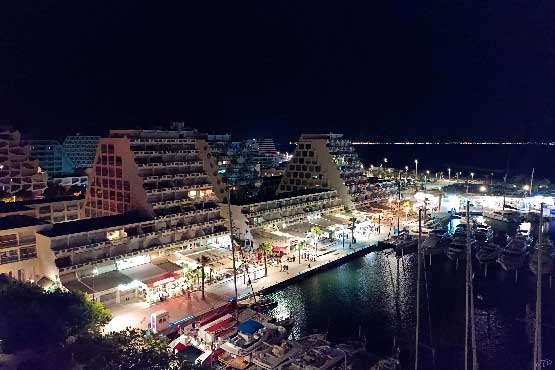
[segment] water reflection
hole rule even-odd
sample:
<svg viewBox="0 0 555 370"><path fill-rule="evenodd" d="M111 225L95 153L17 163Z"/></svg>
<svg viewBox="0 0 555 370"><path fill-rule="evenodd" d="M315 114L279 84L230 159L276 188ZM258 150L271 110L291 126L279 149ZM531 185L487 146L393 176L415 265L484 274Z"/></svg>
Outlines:
<svg viewBox="0 0 555 370"><path fill-rule="evenodd" d="M292 336L297 337L311 333L315 330L328 333L330 340L341 340L357 337L360 326L367 341L367 346L370 351L380 354L390 354L394 339L404 350L405 362L410 363L414 345L416 256L408 255L399 259L390 252L378 252L352 261L271 294L280 303L272 313L280 318L291 316L296 320ZM480 361L483 369L522 369L530 367L530 318L526 311L534 312L535 292L535 276L522 270L518 283L514 284L513 275L491 267L486 280L478 270L475 281L476 309L476 329ZM456 269L455 264L440 255L434 257L432 267L427 263L423 275L421 317L421 340L425 347L434 346L437 350L438 369L447 368L453 369L462 368L464 347L464 263ZM555 357L555 307L554 299L555 287L550 291L545 283L544 321L553 328L544 328L544 355ZM423 348L421 356L431 366L431 352Z"/></svg>

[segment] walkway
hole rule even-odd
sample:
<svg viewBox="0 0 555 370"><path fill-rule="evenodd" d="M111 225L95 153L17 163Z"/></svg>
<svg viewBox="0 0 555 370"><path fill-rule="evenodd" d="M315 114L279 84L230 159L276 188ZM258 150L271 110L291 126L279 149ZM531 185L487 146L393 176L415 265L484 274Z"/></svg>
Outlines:
<svg viewBox="0 0 555 370"><path fill-rule="evenodd" d="M137 301L130 303L108 306L112 313L114 319L105 327L105 331L118 331L130 327L146 329L148 324L150 313L164 309L170 313L170 321L172 322L193 314L197 316L222 305L228 302L234 295L233 277L206 287L204 301L200 291L192 293L191 297L182 296L163 302L152 304L141 301ZM279 266L268 266L268 276L264 278L264 266L259 267L255 272L249 271L255 291L270 287L286 280L300 272L309 271L309 263L312 268L331 262L343 257L356 249L373 244L387 237L387 231L379 236L375 234L364 240L359 240L351 249L342 247L342 243L338 242L322 251L319 250L319 256L316 262L302 261L299 265L297 256L296 261L287 263L289 267L289 271L281 271ZM251 287L243 283L243 275L238 275L237 280L238 296L240 297L250 292Z"/></svg>

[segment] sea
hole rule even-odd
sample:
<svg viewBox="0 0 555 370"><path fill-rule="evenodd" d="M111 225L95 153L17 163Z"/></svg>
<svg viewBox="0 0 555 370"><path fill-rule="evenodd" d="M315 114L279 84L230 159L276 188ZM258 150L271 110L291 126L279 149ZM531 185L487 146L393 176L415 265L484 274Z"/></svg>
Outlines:
<svg viewBox="0 0 555 370"><path fill-rule="evenodd" d="M482 177L494 175L494 179L501 179L507 173L509 177L519 176L530 177L533 169L535 178L545 178L555 182L555 146L528 144L513 145L493 144L467 145L457 144L374 144L370 145L355 145L356 151L364 164L378 166L384 163L384 158L388 159L387 166L403 169L408 166L410 171L414 171L415 164L413 160L418 159L419 172L428 170L432 173L443 172L446 178L448 174L447 168L451 168L452 177L457 172L462 172L462 176L467 176L471 171Z"/></svg>
<svg viewBox="0 0 555 370"><path fill-rule="evenodd" d="M381 356L391 355L397 346L401 351L402 369L414 369L416 310L416 255L406 255L400 259L388 250L368 254L269 294L280 304L270 313L278 318L293 317L296 321L291 335L293 339L316 332L326 333L331 341L342 342L354 339L365 340L368 351ZM532 346L534 335L534 323L536 280L535 275L525 266L517 273L504 271L494 263L489 266L486 277L482 267L474 260L474 290L477 355L481 369L508 370L532 369ZM465 307L465 263L457 264L438 254L430 260L426 258L421 284L419 369L464 369ZM555 365L555 280L550 288L548 278L543 279L543 359Z"/></svg>

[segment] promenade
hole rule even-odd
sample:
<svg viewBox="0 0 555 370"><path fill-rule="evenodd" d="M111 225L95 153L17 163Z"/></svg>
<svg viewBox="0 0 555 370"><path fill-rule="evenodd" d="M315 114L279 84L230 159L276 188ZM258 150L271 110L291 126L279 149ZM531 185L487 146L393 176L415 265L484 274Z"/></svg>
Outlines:
<svg viewBox="0 0 555 370"><path fill-rule="evenodd" d="M166 309L170 314L170 321L173 322L190 315L197 316L225 304L235 295L234 290L233 277L226 280L205 287L205 299L202 299L200 291L193 292L190 298L186 296L177 297L166 301L152 304L137 300L131 303L108 306L113 316L112 321L105 327L105 331L118 331L130 327L147 329L150 313ZM344 249L341 242L333 243L324 249L318 251L318 256L315 262L298 261L298 254L295 262L286 263L289 267L288 271L280 271L280 266L268 266L268 276L264 278L264 266L258 266L255 271L249 271L253 287L256 292L283 282L297 275L341 259L358 249L372 245L387 237L387 231L382 230L382 234L371 234L368 238L362 239L358 237L357 242L349 248L347 243ZM251 292L251 287L244 283L243 275L237 275L237 282L238 296L240 297Z"/></svg>

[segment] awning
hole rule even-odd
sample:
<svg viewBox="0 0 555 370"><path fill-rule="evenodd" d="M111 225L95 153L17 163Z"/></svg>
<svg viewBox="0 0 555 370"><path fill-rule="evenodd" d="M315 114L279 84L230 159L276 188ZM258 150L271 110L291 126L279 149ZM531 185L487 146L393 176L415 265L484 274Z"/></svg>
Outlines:
<svg viewBox="0 0 555 370"><path fill-rule="evenodd" d="M234 317L230 317L226 319L221 321L218 323L206 329L206 332L214 333L223 328L227 326L231 323L235 321Z"/></svg>
<svg viewBox="0 0 555 370"><path fill-rule="evenodd" d="M167 280L166 282L175 279L175 275L172 273L168 273L167 270L163 269L156 265L151 263L141 265L119 271L132 280L136 280L140 281L145 284L150 285L162 281Z"/></svg>
<svg viewBox="0 0 555 370"><path fill-rule="evenodd" d="M46 290L50 288L55 285L55 283L47 277L43 277L37 281L37 285Z"/></svg>
<svg viewBox="0 0 555 370"><path fill-rule="evenodd" d="M281 246L273 246L272 250L274 251L272 252L287 252L287 247Z"/></svg>
<svg viewBox="0 0 555 370"><path fill-rule="evenodd" d="M173 350L178 352L182 351L187 347L184 343L180 342L178 342L173 348Z"/></svg>
<svg viewBox="0 0 555 370"><path fill-rule="evenodd" d="M237 327L237 331L247 334L252 334L264 327L262 324L257 321L251 319L244 322Z"/></svg>

